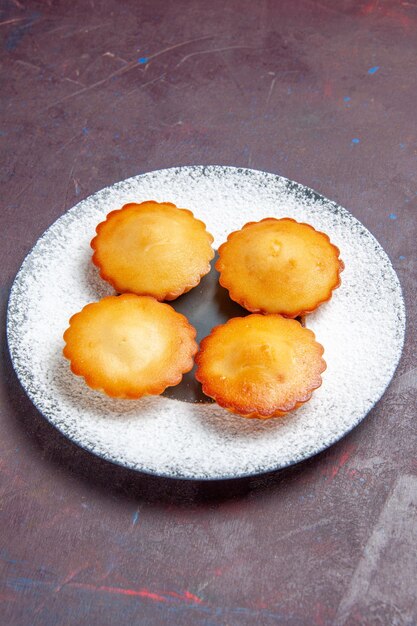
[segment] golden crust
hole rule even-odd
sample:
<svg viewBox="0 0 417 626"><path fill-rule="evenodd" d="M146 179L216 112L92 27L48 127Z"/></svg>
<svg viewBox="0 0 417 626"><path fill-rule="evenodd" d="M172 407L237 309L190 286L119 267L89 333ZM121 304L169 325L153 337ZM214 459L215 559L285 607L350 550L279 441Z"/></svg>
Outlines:
<svg viewBox="0 0 417 626"><path fill-rule="evenodd" d="M242 229L229 234L227 241L220 246L216 268L220 273L219 283L227 289L232 299L251 312L278 313L290 318L306 315L331 298L333 290L341 285L340 273L344 268L344 262L339 258L340 252L325 233L315 230L311 225L297 222L291 218L266 218L258 222L250 222L244 225Z"/></svg>
<svg viewBox="0 0 417 626"><path fill-rule="evenodd" d="M314 333L310 330L302 327L298 321L286 318L277 314L253 314L243 318L233 318L223 325L218 326L202 341L195 360L197 365L196 377L201 383L205 394L211 397L221 406L232 412L248 418L266 419L281 416L299 407L310 399L313 391L322 384L321 374L326 368L326 363L322 357L324 349L315 339Z"/></svg>
<svg viewBox="0 0 417 626"><path fill-rule="evenodd" d="M190 210L177 208L173 203L160 203L153 201L147 201L139 204L130 203L108 214L105 221L101 222L96 229L97 234L90 243L94 251L92 261L99 268L101 277L108 282L120 293L126 292L152 296L159 300L172 300L189 291L199 283L202 277L210 271L210 262L215 255L211 245L214 238L207 231L204 223L194 217Z"/></svg>
<svg viewBox="0 0 417 626"><path fill-rule="evenodd" d="M144 395L160 395L167 387L179 384L184 373L192 369L194 356L197 351L197 345L195 341L196 331L184 316L178 313L169 305L161 303L152 297L125 294L120 296L108 296L97 302L86 305L82 310L71 317L68 328L64 334L65 345L63 354L69 361L73 373L84 378L88 386L99 390L112 397L137 399Z"/></svg>

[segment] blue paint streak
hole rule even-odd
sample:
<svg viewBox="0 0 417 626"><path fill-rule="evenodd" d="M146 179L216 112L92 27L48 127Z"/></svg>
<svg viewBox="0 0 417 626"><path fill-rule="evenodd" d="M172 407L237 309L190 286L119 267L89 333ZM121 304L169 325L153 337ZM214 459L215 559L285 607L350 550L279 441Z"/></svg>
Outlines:
<svg viewBox="0 0 417 626"><path fill-rule="evenodd" d="M132 516L132 525L136 525L137 522L139 517L139 512L137 509Z"/></svg>
<svg viewBox="0 0 417 626"><path fill-rule="evenodd" d="M404 149L406 144L402 143L399 144L401 149Z"/></svg>
<svg viewBox="0 0 417 626"><path fill-rule="evenodd" d="M358 138L354 138L351 140L353 144L357 144L360 143L360 139Z"/></svg>
<svg viewBox="0 0 417 626"><path fill-rule="evenodd" d="M89 131L88 127L83 127L82 130L83 135L87 135L89 132Z"/></svg>
<svg viewBox="0 0 417 626"><path fill-rule="evenodd" d="M397 215L394 213L390 213L389 217L391 220L395 220L397 219Z"/></svg>
<svg viewBox="0 0 417 626"><path fill-rule="evenodd" d="M140 57L137 62L140 64L146 64L148 62L148 58L146 57Z"/></svg>
<svg viewBox="0 0 417 626"><path fill-rule="evenodd" d="M5 550L1 550L0 553L0 559L1 559L5 562L11 564L19 564L20 562L19 560L11 558Z"/></svg>
<svg viewBox="0 0 417 626"><path fill-rule="evenodd" d="M380 68L380 66L374 66L368 69L368 74L372 75L376 73Z"/></svg>
<svg viewBox="0 0 417 626"><path fill-rule="evenodd" d="M34 11L25 24L20 24L13 28L6 41L5 48L9 53L15 50L27 32L29 32L32 26L40 17L40 13Z"/></svg>
<svg viewBox="0 0 417 626"><path fill-rule="evenodd" d="M405 260L406 257L404 255L400 255L399 258L399 260Z"/></svg>
<svg viewBox="0 0 417 626"><path fill-rule="evenodd" d="M37 581L33 579L25 577L20 577L6 582L7 586L17 591L22 591L45 584L47 584L40 581Z"/></svg>
<svg viewBox="0 0 417 626"><path fill-rule="evenodd" d="M345 102L349 102L351 99L351 97L347 96L345 96L344 99Z"/></svg>

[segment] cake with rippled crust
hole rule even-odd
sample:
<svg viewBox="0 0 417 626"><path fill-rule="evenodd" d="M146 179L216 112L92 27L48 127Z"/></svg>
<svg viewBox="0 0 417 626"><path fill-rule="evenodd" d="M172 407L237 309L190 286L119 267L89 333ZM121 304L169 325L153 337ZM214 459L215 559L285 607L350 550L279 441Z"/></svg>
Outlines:
<svg viewBox="0 0 417 626"><path fill-rule="evenodd" d="M276 313L292 318L309 313L331 298L333 290L340 285L340 273L344 267L343 261L339 258L339 249L332 243L327 235L314 229L311 225L300 223L290 218L266 218L258 222L250 222L241 229L230 234L227 241L220 246L216 268L220 273L220 284L229 291L229 297L251 312Z"/></svg>
<svg viewBox="0 0 417 626"><path fill-rule="evenodd" d="M184 373L190 371L193 366L193 358L197 350L195 329L184 316L176 312L169 304L161 303L152 297L124 294L120 296L109 296L99 301L86 305L82 310L71 317L68 328L64 334L64 355L70 362L73 373L83 377L88 386L101 391L111 397L136 399L146 395L159 395L168 387L179 384Z"/></svg>
<svg viewBox="0 0 417 626"><path fill-rule="evenodd" d="M321 374L326 368L326 364L322 357L324 351L311 330L302 327L298 321L275 314L253 314L246 317L233 318L223 325L217 326L201 343L196 359L197 366L196 377L201 383L204 393L215 400L222 407L248 418L264 419L281 416L297 408L311 398L313 391L322 384Z"/></svg>
<svg viewBox="0 0 417 626"><path fill-rule="evenodd" d="M204 223L194 217L193 213L187 209L177 208L173 203L163 202L147 201L139 204L131 203L108 214L106 219L97 226L97 234L90 244L94 251L93 262L99 268L101 277L108 282L120 293L128 292L140 295L150 295L161 301L174 299L196 286L204 275L210 271L210 261L215 257L212 247L213 237L207 231Z"/></svg>

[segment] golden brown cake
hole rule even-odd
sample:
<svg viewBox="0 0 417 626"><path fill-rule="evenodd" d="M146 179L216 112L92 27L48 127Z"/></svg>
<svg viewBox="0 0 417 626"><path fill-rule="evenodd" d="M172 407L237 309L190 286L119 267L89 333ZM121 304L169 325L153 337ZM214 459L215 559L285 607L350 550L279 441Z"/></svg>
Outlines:
<svg viewBox="0 0 417 626"><path fill-rule="evenodd" d="M328 236L307 224L297 222L290 218L267 218L257 222L250 222L240 230L230 234L227 241L220 246L216 268L220 273L220 284L228 290L231 298L251 312L278 313L291 318L311 312L324 302L330 299L334 289L340 285L340 273L344 267L343 261L339 258L339 249L331 243Z"/></svg>
<svg viewBox="0 0 417 626"><path fill-rule="evenodd" d="M185 317L177 312L169 305L161 303L152 297L125 294L120 296L108 296L97 302L86 305L82 310L71 317L68 329L64 332L65 347L63 353L70 362L73 373L83 377L90 387L102 391L109 396L121 398L138 398L146 394L156 395L161 394L166 387L176 385L181 381L183 373L190 371L193 366L193 358L197 350L197 345L195 341L196 332Z"/></svg>
<svg viewBox="0 0 417 626"><path fill-rule="evenodd" d="M210 262L215 255L211 245L214 239L207 231L203 222L195 218L190 210L177 208L173 203L158 203L154 201L148 201L140 204L130 203L108 214L106 219L97 226L97 235L90 244L94 251L93 262L100 268L100 275L120 293L127 292L150 295L159 300L172 300L196 286L204 275L210 271Z"/></svg>
<svg viewBox="0 0 417 626"><path fill-rule="evenodd" d="M241 318L234 318L212 330L211 334L202 341L196 359L197 366L196 377L202 384L203 392L214 399L221 406L244 417L265 419L282 415L296 408L310 399L313 391L321 385L321 374L326 368L326 364L322 357L324 348L315 341L314 333L310 330L302 327L298 321L286 318L276 314L261 315L254 314Z"/></svg>

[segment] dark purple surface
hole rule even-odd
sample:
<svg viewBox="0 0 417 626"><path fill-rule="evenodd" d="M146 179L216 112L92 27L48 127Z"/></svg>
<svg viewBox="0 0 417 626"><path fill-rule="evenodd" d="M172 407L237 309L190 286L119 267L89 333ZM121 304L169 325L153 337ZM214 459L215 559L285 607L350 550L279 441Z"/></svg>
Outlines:
<svg viewBox="0 0 417 626"><path fill-rule="evenodd" d="M290 470L254 479L210 484L164 480L134 474L96 459L75 447L49 426L25 397L12 370L5 342L0 403L0 624L14 625L227 625L278 624L410 625L416 623L417 535L416 381L415 348L415 256L417 195L416 63L417 45L417 6L415 1L371 0L216 1L176 0L44 2L3 0L0 21L3 114L0 135L2 157L1 232L2 301L4 316L10 284L27 252L47 226L80 199L113 182L150 170L185 164L231 164L275 172L306 184L348 208L376 236L389 255L403 285L408 314L408 337L397 374L385 396L357 429L326 452Z"/></svg>

